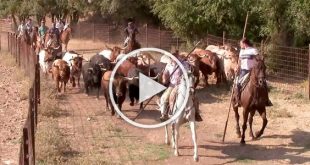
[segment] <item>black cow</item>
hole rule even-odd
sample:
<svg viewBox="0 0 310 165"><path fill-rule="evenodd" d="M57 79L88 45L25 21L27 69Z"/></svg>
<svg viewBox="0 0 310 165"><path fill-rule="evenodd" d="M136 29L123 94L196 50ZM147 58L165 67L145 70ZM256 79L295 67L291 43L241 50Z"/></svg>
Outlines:
<svg viewBox="0 0 310 165"><path fill-rule="evenodd" d="M93 67L96 64L98 64L100 67L105 69L106 70L111 70L113 69L113 65L110 60L101 55L97 54L93 56L90 59L90 63Z"/></svg>
<svg viewBox="0 0 310 165"><path fill-rule="evenodd" d="M84 81L85 91L88 96L89 94L89 89L93 88L97 88L97 99L99 99L99 92L101 85L101 80L103 73L102 75L102 70L98 64L92 65L88 62L84 64L82 68L82 72Z"/></svg>
<svg viewBox="0 0 310 165"><path fill-rule="evenodd" d="M126 97L126 93L127 87L126 88L127 82L127 78L124 77L118 74L117 73L114 77L112 88L113 93L113 97L120 110L121 110L123 102L124 102ZM114 115L115 113L114 107L113 107L109 93L109 82L111 75L112 72L110 71L106 71L102 77L101 83L103 92L105 97L107 110L109 109L109 104L111 108L111 115Z"/></svg>

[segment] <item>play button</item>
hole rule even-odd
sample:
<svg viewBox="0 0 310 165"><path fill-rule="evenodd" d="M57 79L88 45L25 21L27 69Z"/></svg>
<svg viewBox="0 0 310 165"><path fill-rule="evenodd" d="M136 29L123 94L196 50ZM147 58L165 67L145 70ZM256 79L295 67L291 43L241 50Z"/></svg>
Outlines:
<svg viewBox="0 0 310 165"><path fill-rule="evenodd" d="M148 77L141 73L139 73L139 89L140 87L139 94L139 103L140 103L148 99L157 94L166 89L166 87L158 83L152 79Z"/></svg>

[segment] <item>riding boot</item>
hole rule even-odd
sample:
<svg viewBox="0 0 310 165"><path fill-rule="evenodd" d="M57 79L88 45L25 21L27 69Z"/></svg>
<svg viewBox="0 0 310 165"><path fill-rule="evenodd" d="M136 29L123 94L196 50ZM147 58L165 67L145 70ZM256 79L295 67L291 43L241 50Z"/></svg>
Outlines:
<svg viewBox="0 0 310 165"><path fill-rule="evenodd" d="M162 113L160 119L160 121L164 122L165 121L169 119L168 114L168 105L167 104L169 103L164 103L160 108Z"/></svg>
<svg viewBox="0 0 310 165"><path fill-rule="evenodd" d="M240 103L241 93L241 87L238 83L235 91L236 92L235 95L235 102L234 107L238 107L242 105Z"/></svg>

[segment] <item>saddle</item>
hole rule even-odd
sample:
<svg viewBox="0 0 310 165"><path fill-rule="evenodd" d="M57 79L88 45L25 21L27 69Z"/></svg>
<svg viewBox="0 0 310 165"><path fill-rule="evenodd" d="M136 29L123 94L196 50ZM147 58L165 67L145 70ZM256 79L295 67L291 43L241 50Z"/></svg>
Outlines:
<svg viewBox="0 0 310 165"><path fill-rule="evenodd" d="M240 79L239 76L236 80L236 83L239 84L240 84L241 88L241 92L242 92L248 83L250 79L250 72L248 73L242 77Z"/></svg>

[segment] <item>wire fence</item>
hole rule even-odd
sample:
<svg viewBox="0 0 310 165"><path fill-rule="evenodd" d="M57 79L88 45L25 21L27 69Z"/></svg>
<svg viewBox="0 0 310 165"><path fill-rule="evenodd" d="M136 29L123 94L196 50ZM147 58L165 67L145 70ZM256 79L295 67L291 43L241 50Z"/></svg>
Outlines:
<svg viewBox="0 0 310 165"><path fill-rule="evenodd" d="M118 26L107 24L83 23L79 23L73 26L74 31L73 37L79 39L86 39L96 41L100 41L112 44L122 45L125 39L124 28ZM163 29L160 27L154 27L146 24L138 27L140 33L137 35L137 39L140 43L142 47L154 47L164 49L164 50L179 49L180 45L185 42L179 38L173 35L173 31Z"/></svg>
<svg viewBox="0 0 310 165"><path fill-rule="evenodd" d="M40 102L40 70L39 72L40 67L38 61L39 61L38 54L37 56L31 46L27 44L17 37L16 33L6 32L0 32L0 41L6 40L5 44L1 41L1 51L7 51L14 58L16 63L20 69L24 70L25 74L30 77L30 79L32 82L32 86L29 90L29 106L28 111L27 118L23 127L22 132L21 144L20 145L19 164L24 165L35 164L35 133L37 125L38 105Z"/></svg>

